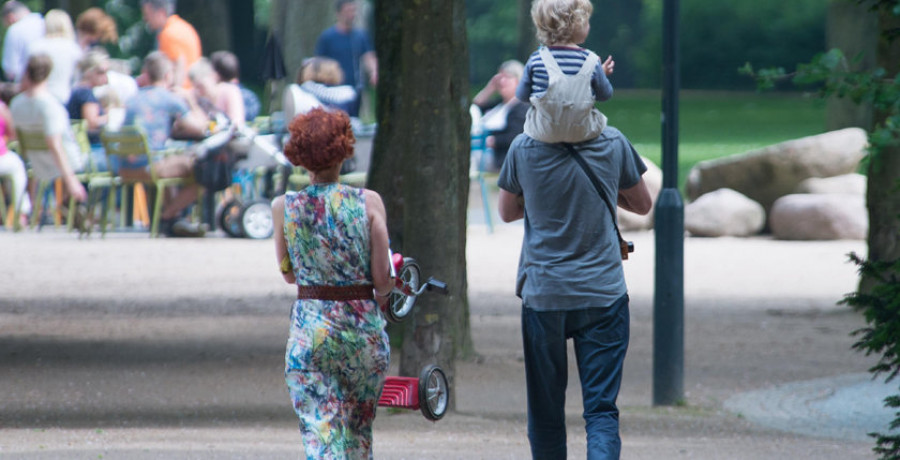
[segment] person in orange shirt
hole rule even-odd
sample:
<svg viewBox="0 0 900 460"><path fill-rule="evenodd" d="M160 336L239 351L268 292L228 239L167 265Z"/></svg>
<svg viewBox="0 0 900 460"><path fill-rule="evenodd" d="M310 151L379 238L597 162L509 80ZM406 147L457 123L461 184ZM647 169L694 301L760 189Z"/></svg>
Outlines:
<svg viewBox="0 0 900 460"><path fill-rule="evenodd" d="M187 69L202 56L202 50L200 38L193 26L175 13L175 0L141 0L142 15L145 22L151 30L157 31L157 39L158 49L169 57L175 65L174 82L188 89L191 85L187 75Z"/></svg>

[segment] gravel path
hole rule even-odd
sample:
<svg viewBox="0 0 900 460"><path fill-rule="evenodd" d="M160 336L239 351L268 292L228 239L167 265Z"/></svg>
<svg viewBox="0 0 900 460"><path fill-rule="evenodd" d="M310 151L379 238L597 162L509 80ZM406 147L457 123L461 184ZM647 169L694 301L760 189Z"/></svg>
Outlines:
<svg viewBox="0 0 900 460"><path fill-rule="evenodd" d="M201 240L149 239L144 234L122 233L80 241L73 235L47 229L40 233L0 234L0 251L7 261L0 276L0 459L285 459L298 457L299 438L282 379L283 351L292 292L276 272L271 242L209 237ZM863 385L866 370L875 360L851 351L850 332L864 325L861 317L834 303L856 287L855 267L845 261L849 251L865 252L863 242L782 242L765 239L687 239L685 247L685 407L651 407L652 355L653 234L632 233L638 250L625 265L632 299L632 336L620 400L624 459L823 459L874 458L864 425L840 424L834 431L825 412L865 407L877 412L884 388ZM380 410L375 429L377 459L519 459L528 457L524 415L524 375L518 334L520 305L512 293L522 231L520 225L497 225L494 234L478 223L470 225L468 242L471 325L478 358L456 364L456 411L434 424L415 413ZM568 398L570 458L585 458L577 373L572 362ZM866 411L845 419L871 419ZM832 405L827 392L841 397Z"/></svg>

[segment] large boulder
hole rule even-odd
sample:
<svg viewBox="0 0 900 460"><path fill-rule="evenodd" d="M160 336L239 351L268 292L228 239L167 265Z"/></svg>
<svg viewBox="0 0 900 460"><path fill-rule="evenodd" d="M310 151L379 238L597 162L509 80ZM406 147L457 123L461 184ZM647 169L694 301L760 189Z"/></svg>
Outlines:
<svg viewBox="0 0 900 460"><path fill-rule="evenodd" d="M796 189L794 193L821 194L847 194L859 196L866 196L867 178L861 174L854 173L837 176L824 178L810 178L801 182Z"/></svg>
<svg viewBox="0 0 900 460"><path fill-rule="evenodd" d="M653 207L647 215L641 215L619 208L617 209L618 223L621 231L627 231L648 230L654 228L654 221L653 217L654 209ZM663 182L661 169L654 163L645 157L641 157L648 169L642 177L648 188L653 201L654 205L658 197Z"/></svg>
<svg viewBox="0 0 900 460"><path fill-rule="evenodd" d="M778 199L773 205L769 215L769 224L774 237L787 240L810 240L865 239L868 231L868 217L864 197L844 194L791 194Z"/></svg>
<svg viewBox="0 0 900 460"><path fill-rule="evenodd" d="M813 177L831 177L855 172L860 161L864 157L867 140L866 132L858 127L840 130L794 140L737 155L700 162L690 171L687 183L687 194L691 201L706 193L723 188L730 188L743 194L764 206L768 210L777 199L793 192L802 180Z"/></svg>
<svg viewBox="0 0 900 460"><path fill-rule="evenodd" d="M762 206L738 192L730 189L720 189L701 196L694 201L685 206L684 226L686 230L695 236L715 237L728 236L744 237L757 234L764 228L766 214Z"/></svg>

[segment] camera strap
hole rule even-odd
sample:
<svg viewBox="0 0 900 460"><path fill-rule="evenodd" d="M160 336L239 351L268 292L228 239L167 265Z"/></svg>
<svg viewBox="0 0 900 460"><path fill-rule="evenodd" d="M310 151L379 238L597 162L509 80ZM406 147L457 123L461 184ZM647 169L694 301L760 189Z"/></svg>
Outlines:
<svg viewBox="0 0 900 460"><path fill-rule="evenodd" d="M570 155L582 169L598 193L605 203L611 215L616 234L620 244L625 241L621 234L617 224L617 215L615 209L610 199L604 192L599 180L580 153L575 148L572 144L566 143L562 143Z"/></svg>

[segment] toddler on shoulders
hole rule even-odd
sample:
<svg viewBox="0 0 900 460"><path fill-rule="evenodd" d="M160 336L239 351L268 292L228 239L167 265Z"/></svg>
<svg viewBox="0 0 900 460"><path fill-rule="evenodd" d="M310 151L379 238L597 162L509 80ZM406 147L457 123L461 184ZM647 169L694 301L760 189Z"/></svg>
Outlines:
<svg viewBox="0 0 900 460"><path fill-rule="evenodd" d="M516 94L517 99L532 102L527 114L524 133L536 140L549 143L565 142L578 143L597 138L607 125L607 118L593 106L596 101L606 101L612 97L613 89L606 75L613 74L614 62L611 56L601 63L600 59L594 52L577 46L585 41L590 30L589 19L594 7L589 0L535 0L532 6L531 15L537 31L537 37L542 46L530 56Z"/></svg>

